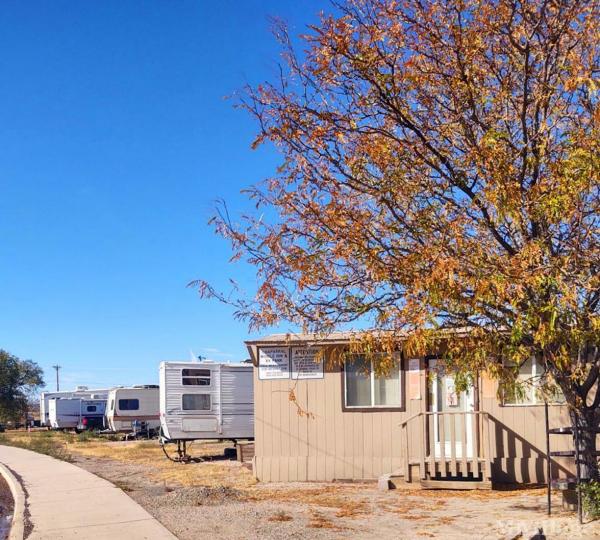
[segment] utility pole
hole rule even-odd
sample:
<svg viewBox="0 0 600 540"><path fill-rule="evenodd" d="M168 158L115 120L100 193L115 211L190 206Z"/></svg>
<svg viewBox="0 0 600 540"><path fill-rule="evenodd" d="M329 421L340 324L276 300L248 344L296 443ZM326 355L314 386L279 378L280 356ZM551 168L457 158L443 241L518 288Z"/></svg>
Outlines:
<svg viewBox="0 0 600 540"><path fill-rule="evenodd" d="M62 366L61 366L57 364L52 366L56 371L56 390L58 393L59 389L59 371Z"/></svg>

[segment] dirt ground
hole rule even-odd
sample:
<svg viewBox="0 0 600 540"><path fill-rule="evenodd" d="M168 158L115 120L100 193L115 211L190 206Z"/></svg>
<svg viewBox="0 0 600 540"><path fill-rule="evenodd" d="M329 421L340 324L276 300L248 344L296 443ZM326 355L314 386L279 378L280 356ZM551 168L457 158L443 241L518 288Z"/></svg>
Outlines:
<svg viewBox="0 0 600 540"><path fill-rule="evenodd" d="M198 539L199 535L213 539L281 539L294 538L337 539L416 539L420 538L528 540L541 527L548 539L600 538L600 523L589 523L579 527L575 514L560 511L560 496L554 496L555 513L550 519L546 515L545 489L524 489L508 491L440 491L407 489L379 492L375 484L308 483L262 484L255 481L249 468L237 462L224 459L225 444L212 442L194 444L192 455L205 457L203 462L184 464L171 463L165 458L156 441L134 442L109 442L68 437L61 440L74 463L114 483L145 508L182 540Z"/></svg>
<svg viewBox="0 0 600 540"><path fill-rule="evenodd" d="M380 492L375 484L344 484L310 483L264 484L256 483L249 469L236 462L222 459L225 444L196 443L193 454L206 456L207 461L185 465L172 463L162 456L140 463L137 452L156 454L155 442L145 443L107 443L101 449L82 445L72 449L78 465L111 481L123 489L182 540L198 539L198 530L215 539L249 538L272 539L299 538L334 539L437 538L528 539L542 527L548 539L600 537L600 525L593 523L580 527L574 515L560 510L560 496L554 497L555 515L549 520L545 512L546 493L544 488L506 491L429 491L408 489Z"/></svg>
<svg viewBox="0 0 600 540"><path fill-rule="evenodd" d="M2 476L0 476L0 540L6 540L10 527L10 520L12 516L13 508L13 499L9 487Z"/></svg>

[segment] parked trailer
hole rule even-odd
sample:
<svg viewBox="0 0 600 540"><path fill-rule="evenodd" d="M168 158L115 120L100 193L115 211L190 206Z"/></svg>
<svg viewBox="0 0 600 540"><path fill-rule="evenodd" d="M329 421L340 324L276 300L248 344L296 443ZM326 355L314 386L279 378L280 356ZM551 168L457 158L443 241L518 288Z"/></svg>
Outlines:
<svg viewBox="0 0 600 540"><path fill-rule="evenodd" d="M138 428L149 433L158 431L160 425L159 414L159 387L155 385L141 385L139 386L125 387L112 389L109 393L106 414L106 427L113 432L132 432Z"/></svg>
<svg viewBox="0 0 600 540"><path fill-rule="evenodd" d="M40 395L40 425L50 427L49 414L49 401L54 398L71 398L75 397L86 398L93 396L103 399L107 398L110 389L89 389L84 386L79 386L74 390L69 391L47 392L42 392Z"/></svg>
<svg viewBox="0 0 600 540"><path fill-rule="evenodd" d="M54 398L49 400L49 418L50 426L54 429L79 429L79 430L100 428L103 427L103 421L106 405L106 399L102 399L73 397L75 398Z"/></svg>
<svg viewBox="0 0 600 540"><path fill-rule="evenodd" d="M253 369L252 364L238 363L218 363L207 361L200 362L161 362L160 367L160 401L161 443L177 443L177 460L189 459L186 449L186 443L193 440L206 439L226 439L233 440L254 438Z"/></svg>

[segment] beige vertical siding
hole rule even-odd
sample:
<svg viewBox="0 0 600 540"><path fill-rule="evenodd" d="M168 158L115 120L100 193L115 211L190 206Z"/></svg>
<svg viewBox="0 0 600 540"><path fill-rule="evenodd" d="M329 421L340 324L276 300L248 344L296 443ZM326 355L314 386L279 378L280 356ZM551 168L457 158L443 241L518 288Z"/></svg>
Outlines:
<svg viewBox="0 0 600 540"><path fill-rule="evenodd" d="M493 480L498 482L536 483L546 481L546 443L544 406L502 405L495 396L491 398L487 393L480 393L480 408L490 414L491 426L491 436L494 443L495 458L493 466ZM567 406L549 405L549 419L550 427L560 427L570 425ZM573 459L563 458L554 458L552 477L562 477L574 474ZM551 450L572 450L572 437L567 435L551 435ZM493 381L482 381L484 385L489 384L495 393L498 385Z"/></svg>
<svg viewBox="0 0 600 540"><path fill-rule="evenodd" d="M406 457L401 422L427 408L426 378L423 361L420 375L421 387L421 400L414 400L407 397L407 376L404 377L403 399L404 411L342 411L342 374L339 368L327 369L323 379L293 380L259 380L255 368L255 454L254 469L256 477L263 482L299 481L372 480L383 474L403 470ZM491 414L490 437L494 449L493 480L497 482L543 482L546 473L544 411L543 406L502 406L495 397L496 383L489 381L480 381L478 399L480 409ZM412 461L419 457L421 426L418 419L409 423L409 454ZM550 426L561 426L570 424L565 406L550 406ZM572 468L572 460L562 459L555 462L553 476L566 476ZM570 436L553 436L553 450L571 449ZM291 390L296 395L297 405L289 399Z"/></svg>
<svg viewBox="0 0 600 540"><path fill-rule="evenodd" d="M296 380L259 380L255 369L255 474L260 481L319 481L376 479L382 474L401 469L404 464L404 442L399 424L409 416L425 408L425 373L422 372L422 400L407 400L405 387L403 399L406 411L395 411L343 412L342 407L342 373L338 367L326 371L323 379ZM296 403L290 400L290 391L295 393ZM418 437L410 436L412 442Z"/></svg>

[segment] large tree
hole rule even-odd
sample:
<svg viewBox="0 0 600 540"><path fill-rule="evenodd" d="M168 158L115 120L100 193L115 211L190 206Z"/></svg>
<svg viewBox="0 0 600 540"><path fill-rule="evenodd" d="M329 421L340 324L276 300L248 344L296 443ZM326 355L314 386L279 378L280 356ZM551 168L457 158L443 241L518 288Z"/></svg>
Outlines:
<svg viewBox="0 0 600 540"><path fill-rule="evenodd" d="M544 381L556 383L564 394L574 421L585 427L599 426L600 305L600 0L353 0L336 4L303 38L302 53L297 55L283 25L277 28L285 59L280 80L248 89L242 104L259 120L258 144L270 140L285 157L274 177L250 191L259 211L235 223L221 210L216 220L218 230L232 240L237 257L247 257L257 268L259 287L253 302L239 301L239 313L257 327L285 319L318 331L365 321L393 336L410 331L405 347L423 350L444 338L450 367L466 375L486 370L506 385L513 384L517 367L534 355L545 370ZM581 441L587 470L598 477L594 434ZM202 282L203 294L220 295ZM440 333L441 328L469 330Z"/></svg>
<svg viewBox="0 0 600 540"><path fill-rule="evenodd" d="M26 415L28 407L28 401L34 392L44 385L42 368L34 362L29 360L22 360L4 350L0 349L0 421L18 421Z"/></svg>

